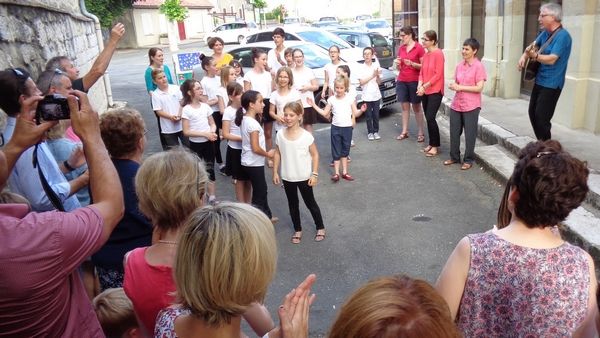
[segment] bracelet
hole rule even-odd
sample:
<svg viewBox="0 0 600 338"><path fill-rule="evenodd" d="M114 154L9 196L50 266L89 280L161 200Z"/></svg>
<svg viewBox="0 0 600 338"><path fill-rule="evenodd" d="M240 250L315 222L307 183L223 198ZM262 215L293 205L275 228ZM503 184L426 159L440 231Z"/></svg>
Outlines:
<svg viewBox="0 0 600 338"><path fill-rule="evenodd" d="M314 172L312 172L312 176L317 177L319 176L318 173Z"/></svg>
<svg viewBox="0 0 600 338"><path fill-rule="evenodd" d="M69 166L68 160L65 160L63 163L64 167L69 171L73 171L76 169L74 168L70 165Z"/></svg>

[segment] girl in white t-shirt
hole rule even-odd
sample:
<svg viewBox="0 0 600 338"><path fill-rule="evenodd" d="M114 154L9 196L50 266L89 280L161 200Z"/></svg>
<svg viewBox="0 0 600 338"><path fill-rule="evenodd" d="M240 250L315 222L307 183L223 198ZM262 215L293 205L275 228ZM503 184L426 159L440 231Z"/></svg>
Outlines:
<svg viewBox="0 0 600 338"><path fill-rule="evenodd" d="M200 82L202 86L204 93L208 99L207 103L213 111L212 115L216 125L217 129L216 128L217 139L214 144L215 148L215 160L219 166L219 170L222 170L224 166L220 148L220 133L222 113L219 110L219 101L217 95L221 86L221 78L218 74L219 70L216 66L216 62L212 56L200 55L202 68L205 70L205 75Z"/></svg>
<svg viewBox="0 0 600 338"><path fill-rule="evenodd" d="M253 48L252 52L253 61L254 67L244 75L244 91L253 90L259 92L263 99L264 107L263 111L256 112L260 115L259 122L263 123L266 143L266 150L272 149L272 130L273 120L269 114L270 102L269 104L270 95L273 90L271 73L266 70L267 64L267 54L263 49ZM268 166L272 168L272 161L268 160Z"/></svg>
<svg viewBox="0 0 600 338"><path fill-rule="evenodd" d="M273 177L273 183L277 185L283 183L288 202L290 214L295 232L291 239L292 243L299 244L302 237L302 230L299 209L299 202L297 191L299 190L302 197L314 220L316 227L315 241L322 241L325 237L325 233L323 221L319 206L315 200L312 187L316 186L318 178L318 172L319 154L312 134L303 129L301 125L304 110L300 102L294 101L284 105L284 120L287 127L277 134L274 158ZM281 165L281 179L279 173L280 163Z"/></svg>
<svg viewBox="0 0 600 338"><path fill-rule="evenodd" d="M374 49L370 47L365 47L363 50L364 64L360 65L360 70L358 76L360 84L362 88L362 99L366 106L366 121L368 134L367 135L368 140L378 140L381 138L379 134L379 116L380 104L382 96L378 85L381 83L381 69L378 63L373 62Z"/></svg>
<svg viewBox="0 0 600 338"><path fill-rule="evenodd" d="M215 191L215 172L214 168L215 156L215 149L214 142L217 138L216 130L216 126L212 116L212 111L208 105L200 101L203 94L203 90L200 83L196 80L188 79L181 85L181 92L183 96L182 122L183 134L189 138L191 150L198 155L198 157L204 161L206 170L209 175L208 191L209 199L209 203L213 204L216 202Z"/></svg>
<svg viewBox="0 0 600 338"><path fill-rule="evenodd" d="M242 171L241 159L242 147L242 140L239 126L235 124L237 110L241 108L241 97L243 93L243 88L239 83L231 82L227 86L227 92L229 99L229 106L224 109L223 120L223 137L228 140L226 159L227 170L233 178L235 182L236 200L243 203L251 203L251 186L249 181Z"/></svg>
<svg viewBox="0 0 600 338"><path fill-rule="evenodd" d="M312 125L317 122L317 117L315 111L308 102L307 99L314 100L314 91L318 89L318 83L312 69L304 65L304 54L302 50L298 48L293 50L293 58L295 65L293 69L294 83L294 88L300 92L302 102L304 110L304 114L302 123L304 128L311 133L313 132Z"/></svg>
<svg viewBox="0 0 600 338"><path fill-rule="evenodd" d="M257 119L260 115L264 108L263 96L259 92L252 90L248 90L241 96L241 108L237 109L235 122L240 128L242 143L242 150L241 159L242 171L245 176L243 178L250 180L252 188L252 194L251 203L262 211L275 223L279 218L273 217L268 204L267 195L267 186L265 178L264 166L265 158L273 159L274 149L267 151L265 148L265 135L263 129Z"/></svg>
<svg viewBox="0 0 600 338"><path fill-rule="evenodd" d="M355 124L355 117L358 112L356 106L355 97L351 97L348 93L349 81L347 77L341 76L335 79L334 84L334 91L335 95L328 98L326 107L322 109L317 106L314 101L310 100L311 104L316 111L328 119L332 113L331 140L331 144L332 156L334 160L334 175L330 178L334 182L338 182L340 178L340 161L342 172L341 178L352 182L354 179L348 172L348 163L347 159L349 155L352 136L352 131Z"/></svg>
<svg viewBox="0 0 600 338"><path fill-rule="evenodd" d="M293 84L293 74L291 69L287 67L280 67L276 73L277 90L271 92L269 113L274 121L275 121L274 126L276 133L287 126L283 118L284 114L284 107L287 103L296 101L300 102L300 94L297 90L292 88Z"/></svg>
<svg viewBox="0 0 600 338"><path fill-rule="evenodd" d="M334 95L334 85L333 83L337 75L338 66L345 64L340 58L340 48L336 45L332 45L329 49L329 54L331 62L325 65L324 70L324 81L323 88L321 94L321 99L326 100L329 96Z"/></svg>
<svg viewBox="0 0 600 338"><path fill-rule="evenodd" d="M226 65L221 68L220 75L220 87L218 88L216 93L218 101L218 108L219 114L214 114L213 117L217 126L218 141L214 143L217 149L215 151L220 154L220 140L222 136L218 133L220 129L222 132L222 120L224 113L225 108L229 105L229 99L226 88L229 82L235 82L235 75L233 67ZM230 175L228 168L227 162L225 157L225 163L219 167L220 173L226 176Z"/></svg>
<svg viewBox="0 0 600 338"><path fill-rule="evenodd" d="M234 72L236 77L235 81L240 84L243 89L244 85L244 72L241 63L237 60L234 60L230 61L229 66L233 67Z"/></svg>

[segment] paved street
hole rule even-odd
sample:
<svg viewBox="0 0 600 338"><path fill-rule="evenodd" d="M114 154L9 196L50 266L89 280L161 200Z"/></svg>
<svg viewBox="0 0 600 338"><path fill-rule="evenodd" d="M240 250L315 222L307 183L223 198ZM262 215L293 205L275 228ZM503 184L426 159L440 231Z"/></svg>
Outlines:
<svg viewBox="0 0 600 338"><path fill-rule="evenodd" d="M400 130L395 125L399 120L399 106L395 105L390 109L386 109L381 120L382 141L366 141L366 124L362 120L354 130L355 147L351 149L350 172L357 181L333 184L329 179L331 171L327 164L331 158L329 143L329 124L315 125L315 136L320 155L320 182L315 191L326 224L327 238L321 244L313 241L315 231L310 215L304 206L300 207L305 234L300 245L292 245L289 240L293 232L287 209L287 203L283 188L269 185L269 201L274 214L282 219L276 227L279 250L279 258L276 277L271 286L266 302L274 318L282 297L309 273L317 273L317 280L314 290L318 297L311 309L310 337L324 337L345 297L359 285L376 276L392 274L405 274L434 282L448 256L460 238L469 233L485 231L495 223L496 212L502 190L498 183L477 166L468 171L461 171L458 166L443 166L442 161L448 157L448 136L442 134L442 156L427 158L419 151L423 145L415 142L416 128L411 125L411 138L400 142L394 139ZM126 101L144 115L148 131L148 143L147 154L160 151L156 123L144 85L143 74L147 65L147 49L118 51L113 58L109 70L115 100ZM234 200L231 178L217 175L218 198L222 200ZM167 52L165 60L172 60ZM233 47L227 44L226 50Z"/></svg>

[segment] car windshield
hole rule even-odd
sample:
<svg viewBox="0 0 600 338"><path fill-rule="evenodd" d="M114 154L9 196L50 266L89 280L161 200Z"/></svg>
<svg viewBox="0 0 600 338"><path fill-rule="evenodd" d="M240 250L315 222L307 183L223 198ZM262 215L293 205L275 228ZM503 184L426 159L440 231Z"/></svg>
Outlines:
<svg viewBox="0 0 600 338"><path fill-rule="evenodd" d="M380 21L370 21L365 23L365 25L368 29L387 28L389 27L388 23L386 21L382 20Z"/></svg>
<svg viewBox="0 0 600 338"><path fill-rule="evenodd" d="M335 45L342 49L351 48L353 47L350 44L340 38L336 35L325 31L319 31L315 30L309 31L296 32L302 39L307 41L318 45L328 50L332 45Z"/></svg>
<svg viewBox="0 0 600 338"><path fill-rule="evenodd" d="M388 46L388 42L383 36L376 34L378 35L370 35L371 40L373 47L386 47Z"/></svg>

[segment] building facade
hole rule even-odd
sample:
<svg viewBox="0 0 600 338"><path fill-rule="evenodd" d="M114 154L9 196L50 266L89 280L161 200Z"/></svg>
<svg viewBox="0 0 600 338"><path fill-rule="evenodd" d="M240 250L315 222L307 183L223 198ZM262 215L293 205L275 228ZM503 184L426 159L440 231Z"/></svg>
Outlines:
<svg viewBox="0 0 600 338"><path fill-rule="evenodd" d="M538 19L539 9L543 1L537 0L393 0L394 32L406 24L418 28L419 33L432 29L438 32L441 47L444 51L446 59L446 74L448 78L453 77L454 67L461 58L462 42L469 37L477 38L483 46L478 55L486 69L488 76L484 91L485 95L507 98L514 98L529 94L531 86L521 81L521 74L517 68L517 63L525 47L534 40L539 30ZM600 133L600 63L593 60L600 60L600 45L594 42L600 40L600 0L575 0L571 1L554 1L563 4L563 27L570 33L573 43L567 71L566 81L552 121L574 129L585 129L597 134Z"/></svg>

